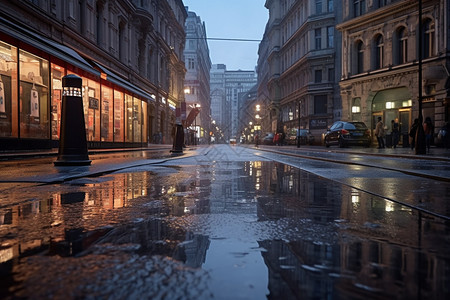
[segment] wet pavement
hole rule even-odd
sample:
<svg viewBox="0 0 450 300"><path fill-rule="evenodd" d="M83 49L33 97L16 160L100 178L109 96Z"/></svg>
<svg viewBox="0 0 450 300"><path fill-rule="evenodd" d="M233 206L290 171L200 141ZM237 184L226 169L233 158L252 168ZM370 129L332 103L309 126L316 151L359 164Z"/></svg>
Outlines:
<svg viewBox="0 0 450 300"><path fill-rule="evenodd" d="M397 186L383 186L361 178L379 178L393 183L414 181L411 175L392 175L389 170L365 170L346 165L341 171L323 162L307 163L298 159L262 156L258 150L220 145L186 153L183 157L158 157L146 160L114 157L114 164L106 157L93 160L93 165L85 170L68 169L38 176L38 162L29 162L35 171L27 174L13 173L9 178L2 175L0 211L0 295L6 299L24 298L45 299L284 299L444 299L450 297L449 280L449 221L389 200ZM449 184L444 182L431 186L432 179L420 179L426 186L416 186L417 191L403 190L405 200L419 194L447 202ZM7 164L2 170L13 170L13 166Z"/></svg>

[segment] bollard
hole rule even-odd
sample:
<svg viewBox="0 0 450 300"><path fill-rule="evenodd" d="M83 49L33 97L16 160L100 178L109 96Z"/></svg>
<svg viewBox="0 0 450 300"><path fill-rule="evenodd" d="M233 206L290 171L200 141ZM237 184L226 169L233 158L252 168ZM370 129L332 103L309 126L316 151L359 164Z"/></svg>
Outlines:
<svg viewBox="0 0 450 300"><path fill-rule="evenodd" d="M63 88L60 137L58 157L54 164L56 166L90 165L91 161L88 156L86 133L83 107L82 96L82 79L75 75L68 75L62 78Z"/></svg>
<svg viewBox="0 0 450 300"><path fill-rule="evenodd" d="M171 151L173 153L183 153L184 134L183 126L181 124L177 124L176 127L176 133L174 142L173 147Z"/></svg>

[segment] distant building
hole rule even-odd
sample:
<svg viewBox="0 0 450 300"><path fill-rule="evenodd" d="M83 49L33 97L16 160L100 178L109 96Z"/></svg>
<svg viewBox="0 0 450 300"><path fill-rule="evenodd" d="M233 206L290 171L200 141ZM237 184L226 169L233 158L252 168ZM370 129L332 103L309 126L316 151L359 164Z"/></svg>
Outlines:
<svg viewBox="0 0 450 300"><path fill-rule="evenodd" d="M151 142L171 142L171 130L175 121L175 109L184 98L183 83L185 72L183 53L185 42L184 24L187 14L182 0L136 1L113 0L94 1L74 1L54 0L50 1L0 1L0 148L13 150L20 149L41 149L57 147L60 136L62 93L62 78L68 74L76 74L82 78L85 121L89 147L142 147Z"/></svg>
<svg viewBox="0 0 450 300"><path fill-rule="evenodd" d="M223 64L213 64L210 74L210 88L211 110L211 116L215 124L218 129L217 136L218 141L222 141L223 142L225 138L222 129L224 128L228 128L229 112L227 105L225 87L225 76L226 66Z"/></svg>
<svg viewBox="0 0 450 300"><path fill-rule="evenodd" d="M418 20L419 11L418 7L419 1L359 1L343 0L343 22L336 27L342 32L343 38L342 72L341 77L342 119L363 121L374 130L377 118L381 116L390 133L391 120L398 118L404 143L408 142L408 133L413 120L419 116L419 85L422 85L423 104L422 109L424 119L429 116L437 129L450 120L450 36L449 32L450 0L423 0L422 21ZM418 77L419 23L423 29L423 73L422 83Z"/></svg>
<svg viewBox="0 0 450 300"><path fill-rule="evenodd" d="M239 99L238 120L239 118L238 136L240 142L249 143L253 143L255 140L257 134L261 139L261 135L264 135L264 131L262 131L262 126L261 122L263 113L261 104L258 102L257 91L258 85L256 84L248 91L240 94Z"/></svg>
<svg viewBox="0 0 450 300"><path fill-rule="evenodd" d="M256 73L255 71L236 70L226 70L226 65L213 65L213 69L211 71L211 100L214 101L212 115L213 119L217 121L221 128L226 139L235 137L239 134L238 129L239 131L239 95L251 89L257 82Z"/></svg>
<svg viewBox="0 0 450 300"><path fill-rule="evenodd" d="M199 142L208 143L210 138L211 112L210 87L210 77L211 63L207 41L206 30L205 24L195 12L188 11L185 28L186 32L186 43L184 51L185 64L187 70L184 84L186 107L186 116L193 112L193 108L200 107L199 115L195 117L193 123L188 127L192 130L190 133L194 134Z"/></svg>
<svg viewBox="0 0 450 300"><path fill-rule="evenodd" d="M258 73L258 98L264 106L265 114L263 122L264 127L271 126L266 130L281 132L286 132L293 128L309 128L314 135L320 135L335 120L340 118L340 102L338 80L336 74L340 74L340 41L335 28L337 21L337 11L340 1L316 1L312 0L290 1L281 1L267 0L265 5L269 12L269 17L263 39L259 46Z"/></svg>

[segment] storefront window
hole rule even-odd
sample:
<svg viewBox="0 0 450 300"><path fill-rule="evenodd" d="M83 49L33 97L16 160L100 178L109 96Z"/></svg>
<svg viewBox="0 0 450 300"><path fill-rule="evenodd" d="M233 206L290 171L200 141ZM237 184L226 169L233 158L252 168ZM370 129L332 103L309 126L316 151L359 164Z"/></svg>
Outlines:
<svg viewBox="0 0 450 300"><path fill-rule="evenodd" d="M114 93L114 141L117 142L124 142L124 127L123 129L124 123L124 95L122 92L115 90Z"/></svg>
<svg viewBox="0 0 450 300"><path fill-rule="evenodd" d="M147 143L148 141L147 122L147 102L142 101L141 104L142 102L142 142Z"/></svg>
<svg viewBox="0 0 450 300"><path fill-rule="evenodd" d="M17 93L17 48L5 43L0 42L0 137L18 137L18 132L17 103L18 96Z"/></svg>
<svg viewBox="0 0 450 300"><path fill-rule="evenodd" d="M87 140L90 141L100 141L100 98L100 85L98 82L82 77L83 85L83 105L85 117L85 121Z"/></svg>
<svg viewBox="0 0 450 300"><path fill-rule="evenodd" d="M20 132L21 137L30 138L49 138L49 117L48 106L49 92L48 88L49 80L49 65L48 61L24 51L20 50L19 58L20 76Z"/></svg>
<svg viewBox="0 0 450 300"><path fill-rule="evenodd" d="M113 96L113 92L112 88L102 85L101 112L101 140L111 142L113 141L113 100L112 102Z"/></svg>
<svg viewBox="0 0 450 300"><path fill-rule="evenodd" d="M52 63L51 66L52 88L51 112L52 132L52 139L57 140L59 139L60 135L61 114L62 108L62 79L65 74L65 69L58 65Z"/></svg>
<svg viewBox="0 0 450 300"><path fill-rule="evenodd" d="M142 102L139 98L134 98L133 101L133 123L134 139L133 137L134 142L141 142L141 138L142 128L141 129L142 123Z"/></svg>
<svg viewBox="0 0 450 300"><path fill-rule="evenodd" d="M126 142L133 142L133 98L131 95L125 94L126 117Z"/></svg>

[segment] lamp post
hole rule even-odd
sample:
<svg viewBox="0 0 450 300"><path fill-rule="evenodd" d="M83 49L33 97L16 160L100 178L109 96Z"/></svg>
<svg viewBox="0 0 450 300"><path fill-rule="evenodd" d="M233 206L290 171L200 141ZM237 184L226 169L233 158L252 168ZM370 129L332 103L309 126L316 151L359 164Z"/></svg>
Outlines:
<svg viewBox="0 0 450 300"><path fill-rule="evenodd" d="M422 15L422 0L418 0L418 5L419 13L418 11L419 25L419 46L418 53L419 57L418 62L418 88L419 98L418 96L419 122L418 127L416 131L416 137L415 154L418 155L422 154L426 154L425 131L424 133L423 123L422 104L423 100L422 93L422 66L423 44L423 38Z"/></svg>

